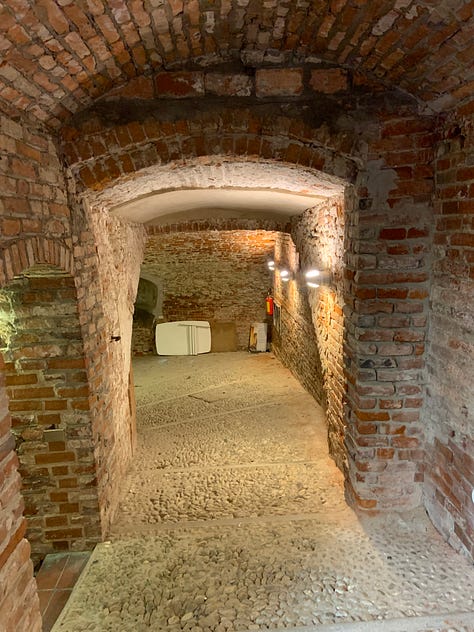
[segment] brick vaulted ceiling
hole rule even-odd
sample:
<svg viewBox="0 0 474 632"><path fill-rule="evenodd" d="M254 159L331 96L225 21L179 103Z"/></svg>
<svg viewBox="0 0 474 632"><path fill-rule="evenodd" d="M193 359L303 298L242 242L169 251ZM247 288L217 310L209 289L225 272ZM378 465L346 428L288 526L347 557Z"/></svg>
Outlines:
<svg viewBox="0 0 474 632"><path fill-rule="evenodd" d="M249 72L258 67L321 62L344 67L351 72L353 81L364 75L391 88L395 87L415 96L430 111L444 110L474 94L474 1L458 0L0 0L0 111L15 117L26 112L53 128L58 127L72 115L88 107L112 89L140 76L151 77L160 71L238 64Z"/></svg>

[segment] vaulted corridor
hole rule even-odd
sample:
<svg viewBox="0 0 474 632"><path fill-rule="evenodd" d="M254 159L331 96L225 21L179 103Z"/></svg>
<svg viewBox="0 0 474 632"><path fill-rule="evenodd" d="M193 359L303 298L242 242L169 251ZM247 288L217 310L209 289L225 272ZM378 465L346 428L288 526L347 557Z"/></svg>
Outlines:
<svg viewBox="0 0 474 632"><path fill-rule="evenodd" d="M385 515L371 519L358 517L344 502L342 475L328 455L324 413L312 398L272 354L225 353L190 357L142 357L134 360L138 418L138 449L134 464L122 488L122 500L108 540L98 545L56 628L56 632L104 631L137 632L148 630L208 632L285 629L397 632L439 630L466 632L474 629L474 568L444 542L421 511Z"/></svg>

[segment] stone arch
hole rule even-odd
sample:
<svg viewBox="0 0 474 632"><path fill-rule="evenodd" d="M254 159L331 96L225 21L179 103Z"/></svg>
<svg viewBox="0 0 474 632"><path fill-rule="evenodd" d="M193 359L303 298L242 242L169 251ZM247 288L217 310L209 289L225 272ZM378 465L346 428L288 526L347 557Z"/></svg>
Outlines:
<svg viewBox="0 0 474 632"><path fill-rule="evenodd" d="M152 114L111 123L99 114L94 114L62 129L62 152L76 186L76 195L83 198L90 209L107 214L111 208L122 218L134 221L133 208L127 213L125 207L136 199L140 203L158 193L209 186L214 189L228 187L283 191L294 194L314 195L314 199L307 202L307 208L342 192L346 186L355 183L361 162L358 156L358 140L356 132L330 130L325 121L306 122L297 116L287 114L278 107L211 107L209 111L179 106L175 115L165 103L162 108L168 107L166 115ZM240 217L192 217L175 221L171 217L148 227L147 232L152 238L180 231L201 232L222 228L237 229L243 225ZM254 221L254 228L275 228L280 232L290 233L292 229L290 213L287 217L259 219L246 217L245 221ZM329 432L331 436L338 436L338 448L343 449L343 388L338 387L331 400L339 399L332 416L337 418L337 430ZM339 310L338 318L328 318L327 322L341 322L343 290L339 286L337 304L333 301L327 311ZM338 464L344 467L345 456L338 455ZM340 383L345 380L340 366Z"/></svg>

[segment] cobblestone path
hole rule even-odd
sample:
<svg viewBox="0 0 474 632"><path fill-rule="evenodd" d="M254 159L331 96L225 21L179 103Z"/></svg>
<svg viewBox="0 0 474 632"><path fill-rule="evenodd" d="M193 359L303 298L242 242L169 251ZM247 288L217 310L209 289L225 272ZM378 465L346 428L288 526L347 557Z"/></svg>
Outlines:
<svg viewBox="0 0 474 632"><path fill-rule="evenodd" d="M216 632L285 629L324 632L473 632L474 624L474 567L448 547L429 523L423 511L360 519L344 502L342 475L328 456L324 412L272 355L236 353L174 358L145 357L135 360L135 375L139 430L139 444L135 462L123 489L123 498L108 541L98 546L54 630L58 632L125 632L160 631Z"/></svg>

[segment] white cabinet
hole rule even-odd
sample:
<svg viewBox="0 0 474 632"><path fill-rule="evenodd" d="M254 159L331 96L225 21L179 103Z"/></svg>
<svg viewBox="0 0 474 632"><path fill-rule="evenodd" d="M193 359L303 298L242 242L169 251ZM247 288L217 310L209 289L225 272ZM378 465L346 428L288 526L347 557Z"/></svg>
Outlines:
<svg viewBox="0 0 474 632"><path fill-rule="evenodd" d="M155 331L155 338L156 348L158 355L195 355L210 352L211 346L211 334L209 321L176 321L158 324Z"/></svg>

